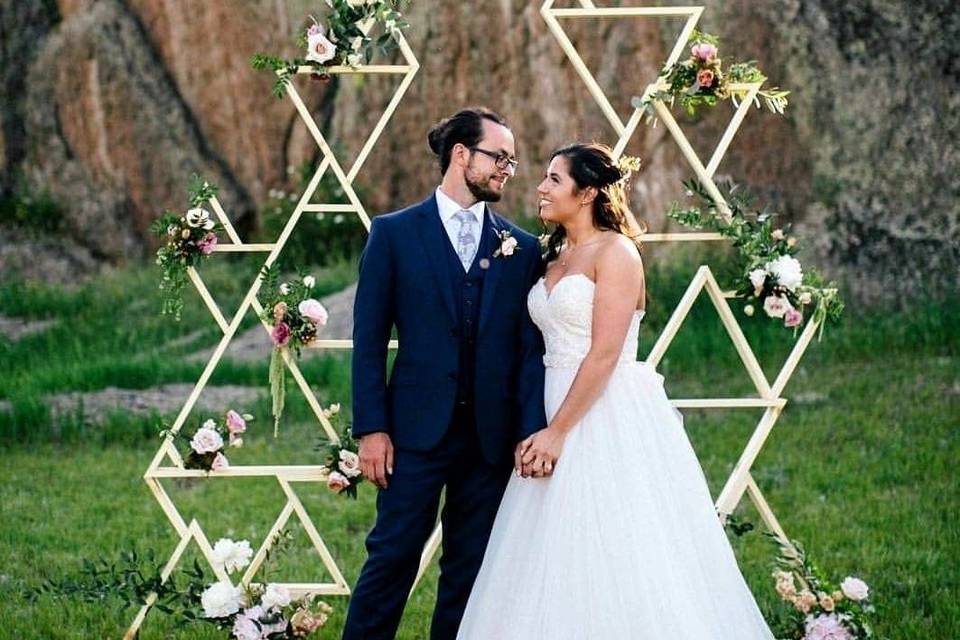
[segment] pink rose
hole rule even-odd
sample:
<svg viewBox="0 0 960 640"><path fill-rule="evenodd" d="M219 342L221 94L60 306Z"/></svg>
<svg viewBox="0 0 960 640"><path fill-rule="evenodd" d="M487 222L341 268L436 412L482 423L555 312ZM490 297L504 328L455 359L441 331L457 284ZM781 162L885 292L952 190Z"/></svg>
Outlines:
<svg viewBox="0 0 960 640"><path fill-rule="evenodd" d="M791 306L787 300L787 299L779 296L769 295L764 301L763 307L768 316L772 318L782 318Z"/></svg>
<svg viewBox="0 0 960 640"><path fill-rule="evenodd" d="M709 61L715 57L717 53L717 47L712 44L704 42L699 42L692 47L691 52L694 57L704 62Z"/></svg>
<svg viewBox="0 0 960 640"><path fill-rule="evenodd" d="M229 467L229 463L227 459L222 452L218 452L215 457L211 465L211 470L215 471L225 469Z"/></svg>
<svg viewBox="0 0 960 640"><path fill-rule="evenodd" d="M315 325L320 326L326 324L328 317L328 312L321 303L313 299L308 299L301 302L298 306L298 310L301 314Z"/></svg>
<svg viewBox="0 0 960 640"><path fill-rule="evenodd" d="M784 315L784 326L790 328L795 327L800 325L803 319L803 314L799 310L792 308L787 309Z"/></svg>
<svg viewBox="0 0 960 640"><path fill-rule="evenodd" d="M277 347L283 347L288 343L291 333L290 328L285 322L280 322L274 326L271 335L271 337L274 343Z"/></svg>
<svg viewBox="0 0 960 640"><path fill-rule="evenodd" d="M226 425L230 435L232 435L245 432L246 428L246 422L239 413L233 410L229 410L226 415Z"/></svg>
<svg viewBox="0 0 960 640"><path fill-rule="evenodd" d="M203 255L209 255L213 253L218 242L217 237L214 233L208 233L196 244Z"/></svg>
<svg viewBox="0 0 960 640"><path fill-rule="evenodd" d="M327 484L328 488L336 493L338 493L347 488L350 484L349 479L338 471L332 471L329 475Z"/></svg>
<svg viewBox="0 0 960 640"><path fill-rule="evenodd" d="M814 618L807 618L805 631L804 640L855 640L853 635L844 626L836 614L831 614L827 615L821 615Z"/></svg>
<svg viewBox="0 0 960 640"><path fill-rule="evenodd" d="M191 441L191 447L196 453L200 454L216 452L223 448L223 440L220 434L216 430L206 427L198 429Z"/></svg>
<svg viewBox="0 0 960 640"><path fill-rule="evenodd" d="M697 76L697 80L700 86L707 88L711 87L713 83L714 79L714 74L712 70L708 69L703 69L698 72Z"/></svg>

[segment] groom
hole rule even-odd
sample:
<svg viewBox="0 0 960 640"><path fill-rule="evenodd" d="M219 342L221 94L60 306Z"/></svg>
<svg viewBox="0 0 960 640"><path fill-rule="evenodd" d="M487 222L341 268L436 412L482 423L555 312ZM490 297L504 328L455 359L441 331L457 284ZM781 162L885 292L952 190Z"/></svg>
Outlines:
<svg viewBox="0 0 960 640"><path fill-rule="evenodd" d="M374 219L361 261L354 313L353 388L353 435L359 438L363 474L379 487L376 522L366 541L368 557L352 595L343 640L394 639L427 540L435 526L442 489L446 490L441 519L444 535L437 600L431 627L431 640L453 640L481 562L495 516L510 473L517 442L544 427L542 339L528 316L525 297L542 270L538 240L494 213L485 203L498 201L517 165L514 136L501 116L487 109L472 107L436 123L427 136L443 175L441 185L424 202ZM400 346L388 382L387 346L394 326Z"/></svg>

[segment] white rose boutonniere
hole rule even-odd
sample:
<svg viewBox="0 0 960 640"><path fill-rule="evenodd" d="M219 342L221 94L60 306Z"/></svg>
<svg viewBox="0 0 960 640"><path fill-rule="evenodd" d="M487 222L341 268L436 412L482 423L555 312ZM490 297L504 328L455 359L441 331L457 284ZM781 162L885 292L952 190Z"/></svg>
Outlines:
<svg viewBox="0 0 960 640"><path fill-rule="evenodd" d="M509 230L496 230L495 232L500 242L499 246L491 256L495 258L502 256L508 257L513 255L515 251L519 251L518 241L514 238Z"/></svg>

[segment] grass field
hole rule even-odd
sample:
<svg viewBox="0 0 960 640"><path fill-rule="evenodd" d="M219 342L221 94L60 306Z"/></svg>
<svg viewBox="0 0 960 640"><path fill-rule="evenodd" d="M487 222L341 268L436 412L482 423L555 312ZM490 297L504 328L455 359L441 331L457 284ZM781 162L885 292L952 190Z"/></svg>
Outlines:
<svg viewBox="0 0 960 640"><path fill-rule="evenodd" d="M960 637L960 528L957 521L960 499L955 469L960 446L960 306L918 303L910 312L893 314L881 309L851 309L839 325L829 327L821 343L813 343L784 395L791 400L755 465L753 474L788 534L804 542L818 564L838 579L854 573L870 583L877 606L877 634L893 639L952 639ZM19 283L0 285L0 315L57 320L50 329L12 344L0 338L0 398L11 402L11 410L0 413L0 638L117 638L135 613L109 601L94 603L46 596L31 602L25 593L46 579L60 580L77 575L83 558L116 558L119 551L155 549L162 559L173 550L172 529L140 478L157 447L156 425L163 416L136 417L120 407L102 424L93 424L80 412L54 420L43 404L44 394L115 386L140 389L167 382L195 382L204 364L185 362L183 356L217 341L217 327L191 291L182 323L158 317L152 269L120 271L72 290ZM705 296L695 307L660 368L674 397L710 397L750 394L750 383ZM283 505L279 487L267 479L175 481L165 484L185 518L197 517L212 540L224 535L259 542ZM296 488L348 580L354 582L363 560L363 537L373 518L373 490L363 485L358 502L338 499L319 486L300 485ZM241 409L257 415L245 447L230 456L233 464L319 462L312 446L320 432L294 389L279 439L272 438L267 399ZM686 426L716 496L761 415L753 410L686 410ZM642 335L641 356L648 350L696 268L692 265L648 270L652 298ZM770 577L772 548L756 531L733 540L742 567L763 609L774 619L779 608ZM349 402L349 363L342 354L310 360L303 368L322 402ZM270 570L269 579L308 581L323 579L323 569L298 525L290 527L295 544ZM771 378L792 344L791 332L763 322L746 322L748 336ZM256 268L241 262L204 270L205 278L227 314L242 295ZM399 638L426 639L436 579L433 571L413 596ZM144 626L142 638L221 638L212 628L197 626L178 631L165 615L153 612ZM212 381L266 387L267 364L219 366ZM322 293L337 290L352 279L354 266L347 263L317 273ZM320 638L337 638L347 600L328 597L337 613ZM759 524L746 499L738 515Z"/></svg>

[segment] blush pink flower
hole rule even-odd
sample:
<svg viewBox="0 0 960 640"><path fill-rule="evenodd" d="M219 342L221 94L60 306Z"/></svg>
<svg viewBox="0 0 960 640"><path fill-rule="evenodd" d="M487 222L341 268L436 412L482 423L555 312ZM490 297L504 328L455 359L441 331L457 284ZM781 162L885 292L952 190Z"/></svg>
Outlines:
<svg viewBox="0 0 960 640"><path fill-rule="evenodd" d="M226 425L228 430L231 435L242 433L246 431L246 422L240 414L233 410L229 410L226 415Z"/></svg>
<svg viewBox="0 0 960 640"><path fill-rule="evenodd" d="M213 253L218 242L217 236L213 233L208 233L196 244L203 255L209 255Z"/></svg>
<svg viewBox="0 0 960 640"><path fill-rule="evenodd" d="M707 88L711 87L713 83L714 79L714 72L709 69L703 69L698 72L697 76L697 80L700 86Z"/></svg>
<svg viewBox="0 0 960 640"><path fill-rule="evenodd" d="M803 319L803 313L793 307L787 309L784 315L784 326L790 328L795 327L800 325Z"/></svg>
<svg viewBox="0 0 960 640"><path fill-rule="evenodd" d="M333 471L329 473L327 485L329 489L337 493L341 492L350 485L350 480L338 471Z"/></svg>
<svg viewBox="0 0 960 640"><path fill-rule="evenodd" d="M211 470L215 471L225 469L229 467L229 463L227 459L222 452L218 452L215 456L211 464Z"/></svg>
<svg viewBox="0 0 960 640"><path fill-rule="evenodd" d="M290 327L284 322L280 322L274 326L271 335L272 340L275 346L280 347L286 346L290 338L291 332Z"/></svg>
<svg viewBox="0 0 960 640"><path fill-rule="evenodd" d="M854 636L850 632L842 623L836 614L829 614L807 619L805 631L804 640L854 640Z"/></svg>
<svg viewBox="0 0 960 640"><path fill-rule="evenodd" d="M717 47L711 43L701 42L696 44L691 48L691 52L694 57L704 62L710 61L712 59L717 55Z"/></svg>
<svg viewBox="0 0 960 640"><path fill-rule="evenodd" d="M203 427L198 429L191 441L191 447L196 453L201 454L216 452L223 448L223 440L219 433L214 429Z"/></svg>
<svg viewBox="0 0 960 640"><path fill-rule="evenodd" d="M308 299L301 302L298 306L298 311L306 318L316 326L325 325L328 319L328 313L324 306L318 301L314 299Z"/></svg>

